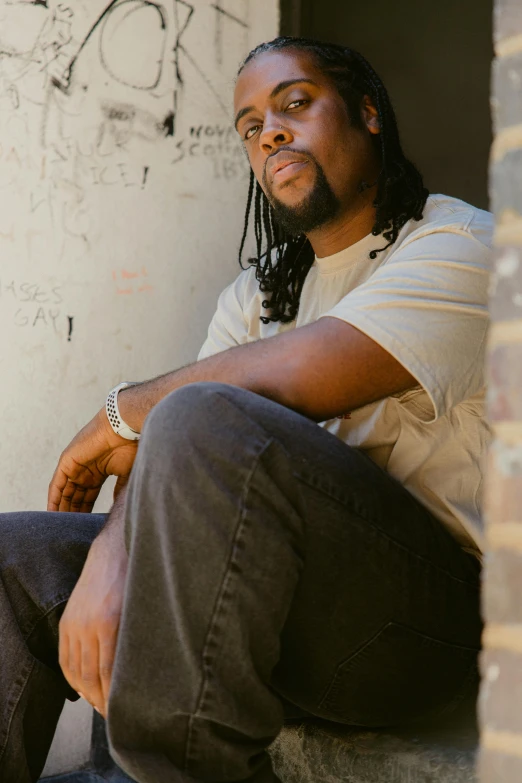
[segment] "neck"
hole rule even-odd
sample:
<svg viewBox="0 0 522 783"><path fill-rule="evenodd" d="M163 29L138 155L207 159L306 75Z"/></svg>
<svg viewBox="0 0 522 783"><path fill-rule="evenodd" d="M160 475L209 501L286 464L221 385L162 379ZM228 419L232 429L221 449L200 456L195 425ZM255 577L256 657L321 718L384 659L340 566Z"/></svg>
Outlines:
<svg viewBox="0 0 522 783"><path fill-rule="evenodd" d="M376 210L373 204L375 197L376 187L372 187L360 195L356 205L352 204L350 208L328 223L310 232L307 236L317 257L322 258L335 254L351 246L369 234L375 224Z"/></svg>

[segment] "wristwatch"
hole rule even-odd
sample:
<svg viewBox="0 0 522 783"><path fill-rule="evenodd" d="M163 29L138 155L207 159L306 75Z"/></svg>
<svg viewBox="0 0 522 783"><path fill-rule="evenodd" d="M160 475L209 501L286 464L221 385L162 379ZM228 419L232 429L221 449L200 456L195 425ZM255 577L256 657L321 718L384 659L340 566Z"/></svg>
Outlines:
<svg viewBox="0 0 522 783"><path fill-rule="evenodd" d="M117 400L120 390L137 384L137 382L122 382L111 390L107 396L106 405L106 411L109 422L114 432L124 438L130 440L139 440L141 435L124 422L120 415Z"/></svg>

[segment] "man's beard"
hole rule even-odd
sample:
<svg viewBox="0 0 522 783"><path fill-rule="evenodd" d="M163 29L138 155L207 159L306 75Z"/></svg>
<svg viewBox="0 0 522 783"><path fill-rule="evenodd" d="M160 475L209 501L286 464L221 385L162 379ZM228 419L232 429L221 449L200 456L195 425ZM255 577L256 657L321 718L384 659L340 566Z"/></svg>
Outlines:
<svg viewBox="0 0 522 783"><path fill-rule="evenodd" d="M320 164L308 153L309 163L316 167L316 178L311 192L298 204L291 206L287 205L274 196L264 176L264 182L269 201L272 208L276 223L288 233L294 236L305 234L323 225L336 217L340 210L341 204L331 187Z"/></svg>

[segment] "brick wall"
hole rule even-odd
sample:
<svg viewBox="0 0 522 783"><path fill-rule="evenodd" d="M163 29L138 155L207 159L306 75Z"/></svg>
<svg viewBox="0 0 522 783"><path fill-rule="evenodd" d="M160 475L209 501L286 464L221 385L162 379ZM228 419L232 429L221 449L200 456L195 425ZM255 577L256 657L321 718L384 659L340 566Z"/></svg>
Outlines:
<svg viewBox="0 0 522 783"><path fill-rule="evenodd" d="M496 218L496 257L491 289L492 323L489 352L489 413L494 432L494 442L489 457L486 494L486 532L488 545L483 602L486 625L484 637L483 680L480 704L482 730L481 783L520 783L522 779L522 4L521 0L495 0L495 44L496 56L493 67L492 105L495 136L491 154L490 183L491 204Z"/></svg>

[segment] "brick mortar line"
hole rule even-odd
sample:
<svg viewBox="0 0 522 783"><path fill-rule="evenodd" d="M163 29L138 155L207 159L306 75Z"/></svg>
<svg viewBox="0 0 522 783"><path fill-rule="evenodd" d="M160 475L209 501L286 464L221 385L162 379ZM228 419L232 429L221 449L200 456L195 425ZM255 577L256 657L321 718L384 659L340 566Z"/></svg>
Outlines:
<svg viewBox="0 0 522 783"><path fill-rule="evenodd" d="M522 217L509 217L505 216L502 223L497 223L495 230L494 240L497 246L505 246L507 245L522 246Z"/></svg>
<svg viewBox="0 0 522 783"><path fill-rule="evenodd" d="M522 446L522 421L498 421L491 424L494 435L497 442L501 442L502 445L513 446Z"/></svg>
<svg viewBox="0 0 522 783"><path fill-rule="evenodd" d="M492 144L491 151L491 159L492 163L499 163L507 153L518 149L522 149L522 123L515 125L509 126L497 132Z"/></svg>
<svg viewBox="0 0 522 783"><path fill-rule="evenodd" d="M498 624L490 623L484 628L482 640L484 648L492 650L503 650L522 654L522 624Z"/></svg>
<svg viewBox="0 0 522 783"><path fill-rule="evenodd" d="M514 522L504 522L502 523L491 523L486 526L486 536L488 544L489 550L498 550L505 549L514 550L518 552L522 552L522 523Z"/></svg>
<svg viewBox="0 0 522 783"><path fill-rule="evenodd" d="M495 46L494 47L496 56L499 58L509 57L510 55L522 52L522 33L517 35L508 37L495 42Z"/></svg>
<svg viewBox="0 0 522 783"><path fill-rule="evenodd" d="M488 344L489 350L501 345L522 344L522 318L518 318L510 321L496 321L491 324L488 336Z"/></svg>
<svg viewBox="0 0 522 783"><path fill-rule="evenodd" d="M520 758L522 758L522 733L495 730L485 728L482 732L481 736L483 748L488 751L503 753Z"/></svg>

